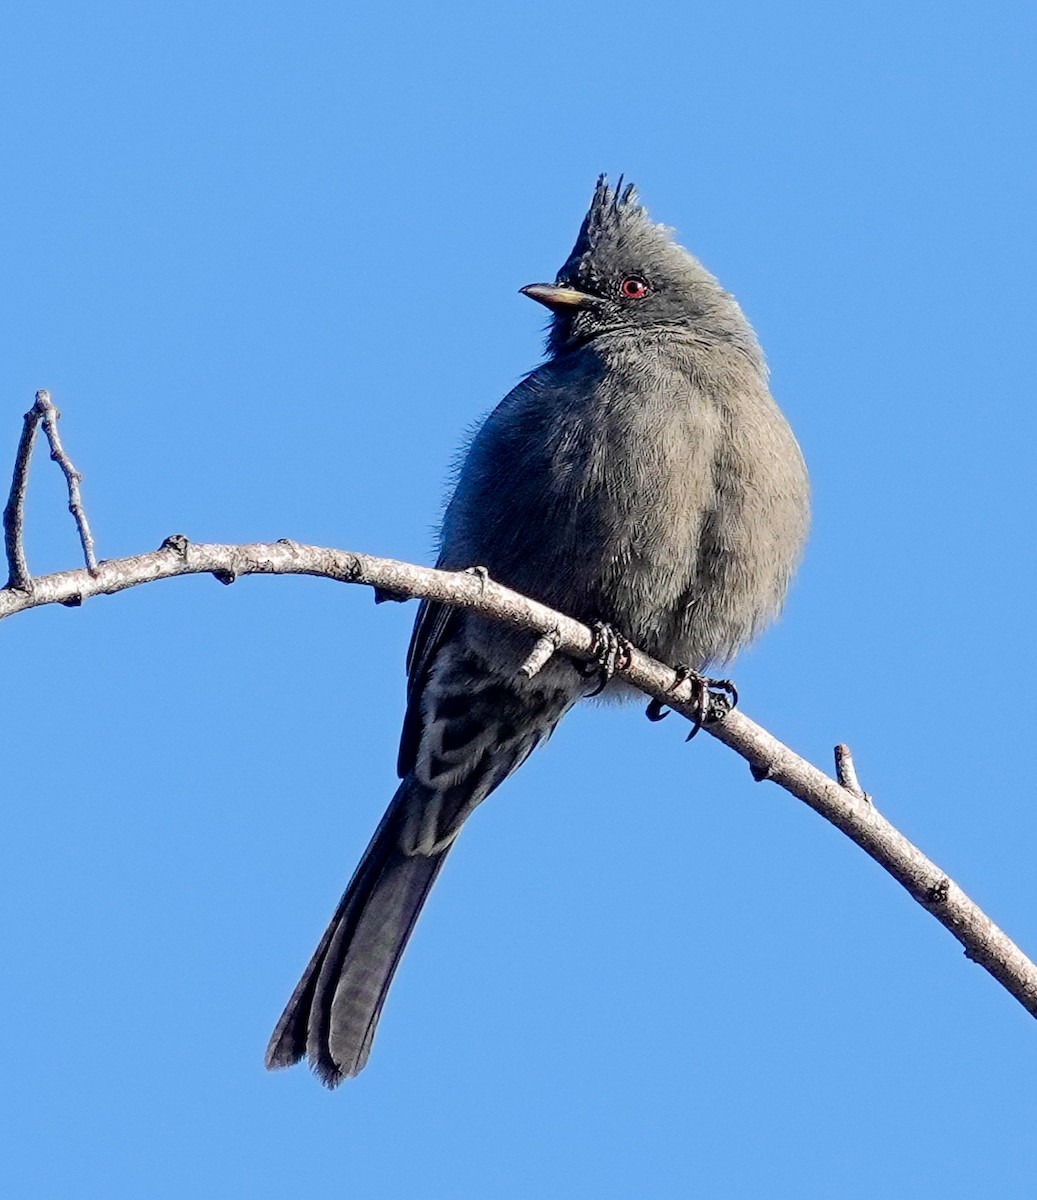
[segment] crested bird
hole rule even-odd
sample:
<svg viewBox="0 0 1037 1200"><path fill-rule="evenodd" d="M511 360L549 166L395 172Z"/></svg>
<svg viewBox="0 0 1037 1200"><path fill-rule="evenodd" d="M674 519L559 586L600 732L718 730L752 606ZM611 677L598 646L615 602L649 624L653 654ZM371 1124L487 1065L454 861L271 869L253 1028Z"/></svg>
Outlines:
<svg viewBox="0 0 1037 1200"><path fill-rule="evenodd" d="M796 440L771 395L762 350L738 304L706 269L645 212L632 185L611 187L600 177L572 252L552 283L529 284L520 291L551 311L546 357L491 413L471 441L442 523L438 567L451 570L480 565L495 580L580 620L613 631L657 659L699 671L728 660L780 611L807 532L809 510L807 473ZM532 679L519 672L537 636L427 600L418 612L407 658L407 702L398 760L401 782L271 1038L265 1064L281 1068L305 1057L326 1086L358 1074L367 1060L386 994L422 906L466 818L543 741L588 688L584 666L556 653ZM624 692L618 679L606 690Z"/></svg>

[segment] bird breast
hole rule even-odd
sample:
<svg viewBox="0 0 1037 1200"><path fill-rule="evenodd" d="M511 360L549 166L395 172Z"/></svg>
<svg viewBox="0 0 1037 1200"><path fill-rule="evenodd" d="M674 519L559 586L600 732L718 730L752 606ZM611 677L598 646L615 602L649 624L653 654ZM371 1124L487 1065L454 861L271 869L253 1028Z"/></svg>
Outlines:
<svg viewBox="0 0 1037 1200"><path fill-rule="evenodd" d="M657 658L698 667L728 658L779 610L807 528L807 484L801 456L790 429L769 394L759 360L730 344L710 344L671 336L654 339L603 338L549 361L526 379L491 414L473 442L445 519L442 562L449 566L485 565L496 579L583 620L605 620Z"/></svg>

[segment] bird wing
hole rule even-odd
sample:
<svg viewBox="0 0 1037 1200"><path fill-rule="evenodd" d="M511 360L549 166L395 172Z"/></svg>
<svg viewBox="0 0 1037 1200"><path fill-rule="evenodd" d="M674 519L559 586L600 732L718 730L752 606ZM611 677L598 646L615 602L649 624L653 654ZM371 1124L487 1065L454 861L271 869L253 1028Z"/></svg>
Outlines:
<svg viewBox="0 0 1037 1200"><path fill-rule="evenodd" d="M402 728L397 767L399 776L404 777L413 769L422 732L421 695L436 654L443 643L455 630L460 614L457 608L423 599L418 611L407 654L406 664L408 676L407 693L407 707Z"/></svg>

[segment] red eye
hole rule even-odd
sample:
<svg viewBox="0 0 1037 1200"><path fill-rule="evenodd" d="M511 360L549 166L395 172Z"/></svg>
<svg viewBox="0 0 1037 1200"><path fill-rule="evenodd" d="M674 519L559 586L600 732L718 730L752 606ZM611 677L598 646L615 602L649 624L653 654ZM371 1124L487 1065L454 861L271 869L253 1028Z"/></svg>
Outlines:
<svg viewBox="0 0 1037 1200"><path fill-rule="evenodd" d="M628 299L640 299L647 295L649 289L647 283L642 279L638 277L629 277L624 279L621 285L621 291L623 296Z"/></svg>

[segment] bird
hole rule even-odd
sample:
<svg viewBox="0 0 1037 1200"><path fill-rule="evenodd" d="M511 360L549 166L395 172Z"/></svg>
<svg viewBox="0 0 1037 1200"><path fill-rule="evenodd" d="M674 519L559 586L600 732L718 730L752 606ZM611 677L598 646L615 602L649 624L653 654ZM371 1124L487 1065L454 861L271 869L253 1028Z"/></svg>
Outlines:
<svg viewBox="0 0 1037 1200"><path fill-rule="evenodd" d="M631 643L655 658L695 673L728 661L779 613L802 551L809 520L809 481L797 441L769 391L767 368L757 338L737 302L702 264L647 214L633 185L600 176L572 251L552 283L529 284L519 291L550 310L545 357L492 411L470 441L440 528L438 567L448 570L483 568L495 581ZM589 691L586 666L557 653L530 679L520 671L538 636L438 603L424 601L417 615L407 657L407 700L398 759L400 784L271 1037L265 1059L271 1069L306 1060L320 1081L331 1088L364 1068L391 981L426 898L469 815L551 733L562 716ZM607 695L632 691L617 678L608 681Z"/></svg>

